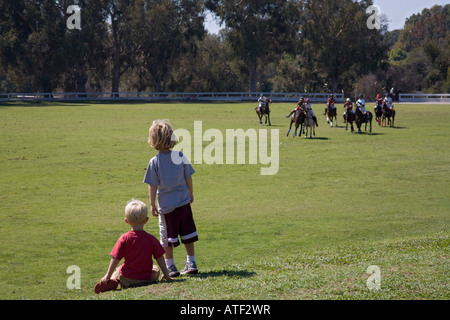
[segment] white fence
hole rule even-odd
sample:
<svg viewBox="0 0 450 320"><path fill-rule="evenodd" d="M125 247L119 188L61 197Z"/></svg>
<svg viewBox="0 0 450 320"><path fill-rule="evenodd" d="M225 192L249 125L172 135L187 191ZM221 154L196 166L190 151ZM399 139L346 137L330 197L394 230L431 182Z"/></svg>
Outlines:
<svg viewBox="0 0 450 320"><path fill-rule="evenodd" d="M426 103L439 102L450 103L450 94L399 94L400 103L401 102L406 102L404 103L413 102L428 102Z"/></svg>
<svg viewBox="0 0 450 320"><path fill-rule="evenodd" d="M161 92L108 92L104 93L92 92L86 93L0 93L0 102L3 101L93 101L97 100L104 101L130 100L153 101L249 101L257 101L261 93L259 92L223 92L189 93ZM330 93L277 93L261 92L266 96L270 96L274 102L297 102L300 97L310 98L311 102L326 102L329 97ZM439 102L450 103L450 94L399 94L400 103L417 102L430 102L428 103ZM342 93L335 93L335 98L338 103L342 103L344 98Z"/></svg>
<svg viewBox="0 0 450 320"><path fill-rule="evenodd" d="M127 100L158 101L257 101L260 95L270 96L274 102L297 102L300 97L310 98L311 102L326 102L330 94L326 93L283 93L249 92L221 92L199 93L148 92L109 92L105 93L90 92L86 93L0 93L0 101L92 101L99 100L104 101ZM335 98L337 102L343 102L343 94L335 94Z"/></svg>

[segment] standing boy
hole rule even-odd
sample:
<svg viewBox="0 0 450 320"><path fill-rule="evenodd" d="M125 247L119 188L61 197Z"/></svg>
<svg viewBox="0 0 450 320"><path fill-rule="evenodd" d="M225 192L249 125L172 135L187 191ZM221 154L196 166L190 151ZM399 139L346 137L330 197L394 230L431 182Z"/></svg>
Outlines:
<svg viewBox="0 0 450 320"><path fill-rule="evenodd" d="M152 216L159 216L160 240L165 252L165 261L171 277L176 277L180 274L175 265L173 253L173 248L179 245L179 235L187 254L187 260L181 274L198 274L195 258L194 243L199 240L190 205L193 201L193 189L192 176L195 171L185 156L180 152L171 150L176 143L172 128L168 122L163 120L155 120L149 130L148 145L160 152L150 160L143 182L149 184L149 191ZM156 198L158 198L158 208L156 204Z"/></svg>

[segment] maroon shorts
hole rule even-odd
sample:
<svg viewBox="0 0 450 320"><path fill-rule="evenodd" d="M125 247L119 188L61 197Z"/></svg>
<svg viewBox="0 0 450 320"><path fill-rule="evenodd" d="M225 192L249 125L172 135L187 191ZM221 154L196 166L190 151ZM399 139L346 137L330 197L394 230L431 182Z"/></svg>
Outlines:
<svg viewBox="0 0 450 320"><path fill-rule="evenodd" d="M179 235L182 243L190 243L198 241L198 237L196 227L194 222L190 204L188 204L177 208L173 211L169 213L160 215L160 220L159 224L160 228L160 234L161 238L160 241L163 247L176 247L180 244Z"/></svg>

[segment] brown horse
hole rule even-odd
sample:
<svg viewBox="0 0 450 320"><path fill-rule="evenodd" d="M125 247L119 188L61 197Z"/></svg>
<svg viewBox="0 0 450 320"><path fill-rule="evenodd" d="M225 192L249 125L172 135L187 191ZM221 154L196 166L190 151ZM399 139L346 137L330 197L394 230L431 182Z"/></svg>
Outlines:
<svg viewBox="0 0 450 320"><path fill-rule="evenodd" d="M383 104L382 113L382 126L386 126L386 119L388 119L387 123L391 126L389 127L394 127L394 123L396 111L395 111L394 107L391 109L388 107L386 103ZM391 119L392 117L392 121Z"/></svg>
<svg viewBox="0 0 450 320"><path fill-rule="evenodd" d="M358 128L358 133L361 133L361 126L364 122L365 124L365 131L367 131L367 125L369 122L370 126L370 134L372 131L372 122L373 116L371 112L369 111L366 112L366 114L365 116L357 105L356 108L355 115L356 117L355 122Z"/></svg>
<svg viewBox="0 0 450 320"><path fill-rule="evenodd" d="M255 108L255 109L260 121L260 124L263 125L262 118L264 115L265 117L265 123L266 125L268 121L269 122L269 126L271 126L270 118L270 114L269 103L271 103L273 101L269 98L267 98L266 103L262 106L261 107L259 106Z"/></svg>
<svg viewBox="0 0 450 320"><path fill-rule="evenodd" d="M381 121L383 113L383 112L382 108L383 109L382 105L377 104L374 108L375 118L379 125L381 126Z"/></svg>
<svg viewBox="0 0 450 320"><path fill-rule="evenodd" d="M337 117L337 112L336 108L331 107L330 105L325 108L325 114L323 114L327 116L327 124L329 123L332 128L333 126L333 117L336 121L335 122L337 128L338 124Z"/></svg>
<svg viewBox="0 0 450 320"><path fill-rule="evenodd" d="M300 126L300 130L298 135L300 136L301 133L305 131L303 127L305 119L305 113L303 109L301 108L297 108L293 110L285 117L287 118L291 117L290 126L286 136L289 136L292 126L295 122L295 131L293 137L294 138L297 134L299 126Z"/></svg>
<svg viewBox="0 0 450 320"><path fill-rule="evenodd" d="M349 122L351 126L351 132L352 134L354 132L354 128L353 123L355 120L355 114L349 111L346 111L345 115L346 129L347 131Z"/></svg>

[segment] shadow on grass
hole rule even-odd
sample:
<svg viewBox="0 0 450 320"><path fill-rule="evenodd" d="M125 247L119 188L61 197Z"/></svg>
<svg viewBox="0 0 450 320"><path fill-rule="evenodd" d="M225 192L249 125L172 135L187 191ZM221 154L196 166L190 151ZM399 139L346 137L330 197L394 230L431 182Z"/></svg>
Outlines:
<svg viewBox="0 0 450 320"><path fill-rule="evenodd" d="M360 131L362 132L355 131L353 134L358 135L367 135L372 136L385 135L385 133L373 132L369 133L371 132Z"/></svg>
<svg viewBox="0 0 450 320"><path fill-rule="evenodd" d="M236 279L252 277L252 276L256 275L256 272L244 270L219 270L221 271L200 272L196 275L195 276L200 278L219 277L223 277L236 278Z"/></svg>

